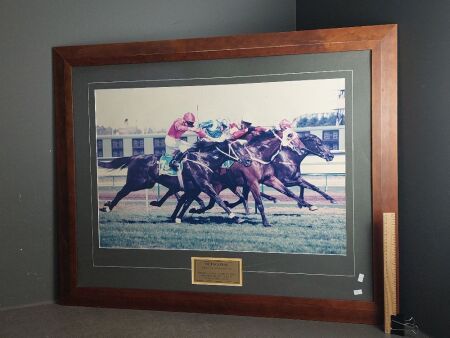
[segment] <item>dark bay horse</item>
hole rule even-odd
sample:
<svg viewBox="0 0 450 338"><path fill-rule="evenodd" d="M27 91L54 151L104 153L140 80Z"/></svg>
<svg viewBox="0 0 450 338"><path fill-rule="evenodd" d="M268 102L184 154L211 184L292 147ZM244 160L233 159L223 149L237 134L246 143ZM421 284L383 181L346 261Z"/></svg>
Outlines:
<svg viewBox="0 0 450 338"><path fill-rule="evenodd" d="M237 222L240 222L239 218L235 216L216 193L210 184L211 177L227 159L231 158L246 167L251 164L248 154L244 153L242 144L237 142L233 143L226 141L218 143L199 141L188 152L183 160L184 164L182 174L185 191L196 191L204 192L225 210L229 216ZM131 192L154 187L153 186L158 183L168 188L172 195L183 189L178 178L173 176L159 174L159 156L149 155L134 156L118 158L108 162L99 161L98 165L103 168L116 169L128 168L126 183L111 202L109 201L99 210L108 212L112 210L119 201ZM176 216L178 209L172 216L172 220L176 222Z"/></svg>
<svg viewBox="0 0 450 338"><path fill-rule="evenodd" d="M103 212L111 212L118 203L131 192L138 191L145 189L149 189L153 188L156 182L154 178L149 175L150 171L154 171L158 165L161 155L135 155L135 156L116 158L108 162L102 161L98 161L98 166L102 168L111 169L111 170L116 169L120 170L128 167L128 172L125 185L121 188L112 201L107 201L99 210ZM170 194L166 194L158 201L153 201L149 204L157 206L161 206L168 197L175 194L177 201L179 198L178 189L169 190ZM201 208L205 207L204 203L200 198L196 199Z"/></svg>

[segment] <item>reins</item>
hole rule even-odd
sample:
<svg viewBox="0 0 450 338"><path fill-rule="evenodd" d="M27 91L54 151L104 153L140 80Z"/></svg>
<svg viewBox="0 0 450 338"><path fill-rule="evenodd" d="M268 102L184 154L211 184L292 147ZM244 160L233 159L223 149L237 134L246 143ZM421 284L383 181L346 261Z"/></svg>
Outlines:
<svg viewBox="0 0 450 338"><path fill-rule="evenodd" d="M224 155L234 160L239 162L239 158L234 149L232 146L232 143L228 143L228 153L227 153L223 151L218 147L216 145L216 150L217 150Z"/></svg>
<svg viewBox="0 0 450 338"><path fill-rule="evenodd" d="M213 170L207 165L206 164L199 161L194 160L187 158L186 158L182 161L189 161L199 165L203 167L211 172L213 172Z"/></svg>
<svg viewBox="0 0 450 338"><path fill-rule="evenodd" d="M244 148L248 153L250 157L251 160L264 165L270 164L280 152L281 150L281 143L279 149L275 152L269 161L264 161L258 158L255 158L248 148L244 146Z"/></svg>

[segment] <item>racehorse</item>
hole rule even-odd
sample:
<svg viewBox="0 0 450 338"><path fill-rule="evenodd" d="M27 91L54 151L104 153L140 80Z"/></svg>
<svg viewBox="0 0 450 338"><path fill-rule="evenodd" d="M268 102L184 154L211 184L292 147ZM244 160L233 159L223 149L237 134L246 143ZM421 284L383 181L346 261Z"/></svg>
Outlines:
<svg viewBox="0 0 450 338"><path fill-rule="evenodd" d="M333 160L334 156L326 145L324 145L321 139L315 135L309 134L300 138L305 146L302 154L288 149L283 149L278 155L270 164L274 170L275 174L286 187L300 186L300 190L298 206L301 208L306 207L313 211L318 208L304 200L304 189L306 188L316 192L331 203L336 203L333 197L324 192L316 186L310 183L302 177L300 165L304 158L310 154L315 155L324 159L328 162ZM243 203L245 208L246 201L239 200L235 202L226 204L231 208ZM243 191L243 197L247 200L249 192L248 188L244 184ZM210 204L205 208L190 210L197 214L204 210L209 210ZM230 169L230 174L234 176L234 164ZM274 198L261 192L261 196L265 197ZM213 200L209 203L214 205ZM229 183L230 179L225 182Z"/></svg>
<svg viewBox="0 0 450 338"><path fill-rule="evenodd" d="M301 203L301 200L280 181L276 176L275 170L269 165L281 151L283 147L289 147L300 155L304 153L305 146L300 139L297 133L291 129L283 131L270 130L252 138L244 147L248 153L252 162L250 166L245 166L239 163L235 163L232 167L233 173L232 179L228 181L226 188L231 188L232 192L238 186L242 186L246 187L251 191L258 209L261 215L263 225L267 227L270 225L265 214L258 185L262 183ZM178 216L181 219L189 206L197 195L191 192L182 196L179 201L177 206L176 211L181 208L182 203L184 203L183 208ZM216 174L216 181L212 182L215 186L215 191L217 195L224 186L223 182L217 181L218 176ZM243 197L239 200L245 201Z"/></svg>
<svg viewBox="0 0 450 338"><path fill-rule="evenodd" d="M158 165L162 155L135 155L135 156L116 158L109 162L99 161L98 163L99 167L109 169L121 169L128 168L128 172L125 184L112 201L107 201L99 211L110 212L119 202L131 192L147 189L151 189L155 185L155 180L150 177L150 170L154 171ZM175 194L178 201L179 197L177 193L180 190L175 188L170 190L158 201L154 201L150 202L150 205L160 207L168 197ZM198 197L197 202L204 208L204 202Z"/></svg>
<svg viewBox="0 0 450 338"><path fill-rule="evenodd" d="M128 167L126 183L111 202L109 201L99 210L107 212L111 211L119 201L131 192L153 187L157 183L169 188L169 193L174 194L184 189L186 191L192 190L204 192L225 210L234 221L239 223L240 219L232 213L210 185L209 181L214 173L226 160L230 158L240 163L245 167L251 164L248 154L243 153L243 145L239 142L233 142L225 141L218 143L199 141L187 152L183 161L184 165L182 169L182 180L184 187L182 187L179 178L159 173L159 163L160 156L150 155L142 155L118 158L108 162L99 161L98 165L103 168L114 169L121 169ZM171 217L172 221L176 221L176 212Z"/></svg>

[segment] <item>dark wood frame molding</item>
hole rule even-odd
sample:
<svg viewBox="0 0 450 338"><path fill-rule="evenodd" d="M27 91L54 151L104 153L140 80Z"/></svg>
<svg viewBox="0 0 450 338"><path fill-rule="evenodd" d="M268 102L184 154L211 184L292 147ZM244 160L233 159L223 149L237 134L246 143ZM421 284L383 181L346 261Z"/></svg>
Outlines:
<svg viewBox="0 0 450 338"><path fill-rule="evenodd" d="M372 26L223 37L81 46L57 47L53 49L54 102L56 127L56 190L59 258L59 303L69 305L95 306L229 314L379 324L383 321L383 261L382 240L383 212L393 212L398 216L397 128L397 25L392 25ZM73 67L190 60L199 60L349 51L371 50L372 94L372 165L373 231L373 275L374 301L350 301L250 295L237 295L213 293L103 288L77 287L76 222L76 194L72 78Z"/></svg>

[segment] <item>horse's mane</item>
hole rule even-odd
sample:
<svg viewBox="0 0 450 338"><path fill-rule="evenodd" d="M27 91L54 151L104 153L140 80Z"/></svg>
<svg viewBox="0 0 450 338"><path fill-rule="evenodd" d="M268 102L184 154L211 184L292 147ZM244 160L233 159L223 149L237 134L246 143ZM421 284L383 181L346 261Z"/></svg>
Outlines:
<svg viewBox="0 0 450 338"><path fill-rule="evenodd" d="M249 140L249 144L259 143L263 141L267 140L274 137L272 130L268 130L264 132L263 132L260 134L253 137Z"/></svg>
<svg viewBox="0 0 450 338"><path fill-rule="evenodd" d="M300 139L307 149L311 150L313 148L319 144L321 140L321 138L316 135L312 134L301 136Z"/></svg>
<svg viewBox="0 0 450 338"><path fill-rule="evenodd" d="M196 142L195 142L193 146L188 150L191 152L210 152L216 149L216 147L221 147L225 145L228 141L217 142L213 142L209 141L200 140Z"/></svg>
<svg viewBox="0 0 450 338"><path fill-rule="evenodd" d="M309 134L305 135L299 138L303 142L307 142L316 141L316 139L320 139L319 137L313 134Z"/></svg>

